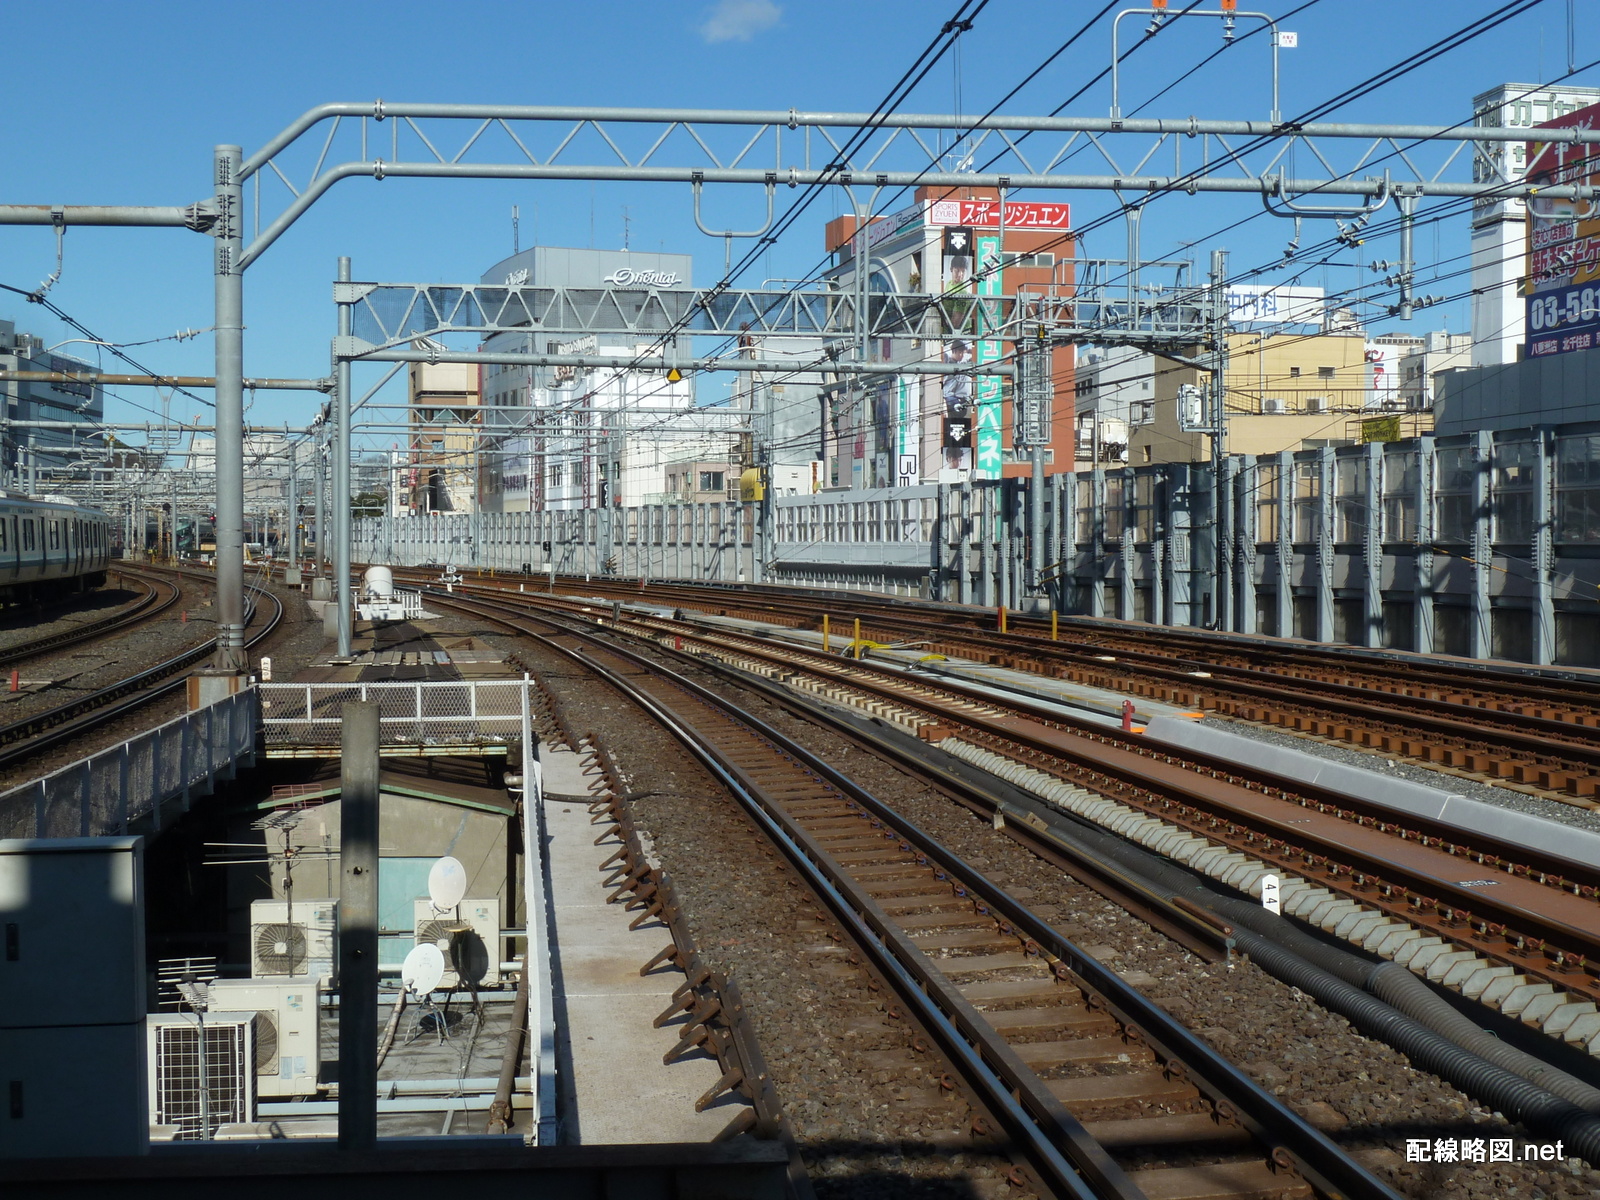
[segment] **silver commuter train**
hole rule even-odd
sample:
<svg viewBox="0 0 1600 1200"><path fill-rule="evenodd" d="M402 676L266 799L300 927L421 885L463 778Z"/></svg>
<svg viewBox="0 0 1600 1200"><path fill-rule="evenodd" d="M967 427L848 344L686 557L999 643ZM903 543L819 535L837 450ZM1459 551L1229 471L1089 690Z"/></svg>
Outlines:
<svg viewBox="0 0 1600 1200"><path fill-rule="evenodd" d="M0 494L0 599L7 603L23 603L104 585L111 556L113 523L105 513L57 496L30 497L8 493Z"/></svg>

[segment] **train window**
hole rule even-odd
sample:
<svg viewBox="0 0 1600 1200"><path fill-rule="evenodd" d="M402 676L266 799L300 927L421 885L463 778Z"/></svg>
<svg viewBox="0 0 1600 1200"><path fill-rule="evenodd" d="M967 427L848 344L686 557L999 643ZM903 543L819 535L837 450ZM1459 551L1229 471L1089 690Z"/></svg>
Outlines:
<svg viewBox="0 0 1600 1200"><path fill-rule="evenodd" d="M7 535L8 523L4 520L0 520L0 552L8 551L8 540Z"/></svg>
<svg viewBox="0 0 1600 1200"><path fill-rule="evenodd" d="M26 517L22 519L23 549L29 551L35 550L35 532L33 519Z"/></svg>
<svg viewBox="0 0 1600 1200"><path fill-rule="evenodd" d="M49 549L61 549L61 533L59 520L53 520L49 522Z"/></svg>

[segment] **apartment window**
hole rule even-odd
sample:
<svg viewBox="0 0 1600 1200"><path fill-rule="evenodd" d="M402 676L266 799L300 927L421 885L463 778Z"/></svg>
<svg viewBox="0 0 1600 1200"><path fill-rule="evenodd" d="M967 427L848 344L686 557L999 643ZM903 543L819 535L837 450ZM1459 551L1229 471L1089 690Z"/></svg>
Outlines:
<svg viewBox="0 0 1600 1200"><path fill-rule="evenodd" d="M1055 256L1051 253L1022 253L1007 255L1005 261L1005 267L1035 267L1050 268L1054 266Z"/></svg>
<svg viewBox="0 0 1600 1200"><path fill-rule="evenodd" d="M1297 366L1291 366L1289 369L1289 374L1290 378L1299 378L1301 375L1301 367Z"/></svg>
<svg viewBox="0 0 1600 1200"><path fill-rule="evenodd" d="M1318 368L1318 378L1324 380L1332 380L1335 378L1336 368L1332 366L1322 366Z"/></svg>
<svg viewBox="0 0 1600 1200"><path fill-rule="evenodd" d="M722 491L725 485L724 483L725 473L718 471L701 471L700 476L700 491Z"/></svg>

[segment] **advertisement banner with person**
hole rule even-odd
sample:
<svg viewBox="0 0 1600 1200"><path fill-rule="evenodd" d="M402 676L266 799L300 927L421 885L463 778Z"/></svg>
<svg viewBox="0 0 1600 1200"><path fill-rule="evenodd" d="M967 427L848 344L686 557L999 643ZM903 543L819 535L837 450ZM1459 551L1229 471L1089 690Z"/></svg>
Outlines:
<svg viewBox="0 0 1600 1200"><path fill-rule="evenodd" d="M972 420L968 417L958 417L946 416L943 421L942 447L945 467L954 470L970 470L972 463Z"/></svg>
<svg viewBox="0 0 1600 1200"><path fill-rule="evenodd" d="M1549 200L1537 195L1528 199L1526 282L1526 358L1590 349L1600 344L1600 202L1589 200ZM1541 187L1600 184L1600 146L1528 141L1526 182ZM1534 127L1590 129L1600 127L1600 105L1591 105Z"/></svg>

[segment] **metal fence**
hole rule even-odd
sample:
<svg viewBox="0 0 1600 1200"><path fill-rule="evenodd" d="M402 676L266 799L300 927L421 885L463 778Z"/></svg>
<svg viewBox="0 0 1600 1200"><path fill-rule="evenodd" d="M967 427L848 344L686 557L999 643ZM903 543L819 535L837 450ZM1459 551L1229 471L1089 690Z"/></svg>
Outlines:
<svg viewBox="0 0 1600 1200"><path fill-rule="evenodd" d="M250 689L181 716L110 749L78 761L33 781L0 794L0 837L68 838L126 834L131 823L150 817L156 830L161 827L162 805L181 799L186 810L189 799L209 794L217 780L232 778L237 768L253 762L258 696Z"/></svg>
<svg viewBox="0 0 1600 1200"><path fill-rule="evenodd" d="M530 712L525 679L357 683L263 683L257 687L261 701L263 752L266 757L336 756L340 744L343 704L376 700L380 706L380 753L389 756L459 755L492 752L523 742Z"/></svg>

